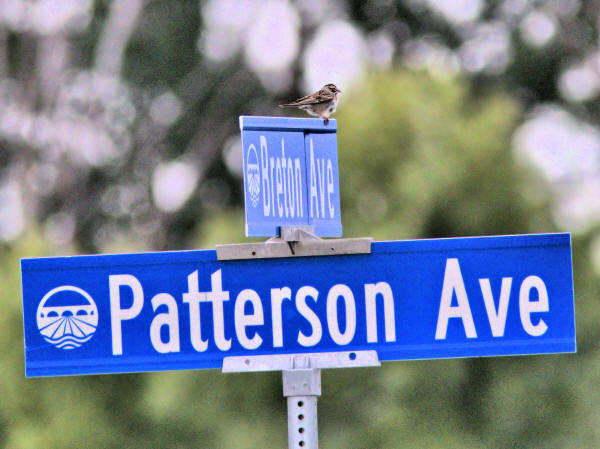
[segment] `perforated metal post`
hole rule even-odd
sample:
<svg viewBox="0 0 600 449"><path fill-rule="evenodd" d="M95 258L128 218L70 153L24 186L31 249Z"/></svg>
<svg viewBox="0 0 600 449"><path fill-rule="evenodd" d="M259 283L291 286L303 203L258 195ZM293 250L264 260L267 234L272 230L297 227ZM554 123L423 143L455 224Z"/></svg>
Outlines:
<svg viewBox="0 0 600 449"><path fill-rule="evenodd" d="M318 398L321 394L321 377L319 369L295 369L293 370L286 370L282 372L283 384L283 393L287 400L288 422L288 445L289 449L318 449L318 433L317 402Z"/></svg>

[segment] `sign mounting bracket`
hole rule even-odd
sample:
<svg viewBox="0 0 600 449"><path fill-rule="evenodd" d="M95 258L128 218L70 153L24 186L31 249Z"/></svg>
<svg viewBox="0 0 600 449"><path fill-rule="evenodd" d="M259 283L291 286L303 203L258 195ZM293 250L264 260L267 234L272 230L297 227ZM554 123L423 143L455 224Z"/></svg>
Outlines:
<svg viewBox="0 0 600 449"><path fill-rule="evenodd" d="M280 226L278 237L273 237L264 242L233 244L224 244L216 245L217 260L235 260L292 257L338 255L363 254L371 254L372 237L358 238L347 238L323 239L313 234L313 226Z"/></svg>

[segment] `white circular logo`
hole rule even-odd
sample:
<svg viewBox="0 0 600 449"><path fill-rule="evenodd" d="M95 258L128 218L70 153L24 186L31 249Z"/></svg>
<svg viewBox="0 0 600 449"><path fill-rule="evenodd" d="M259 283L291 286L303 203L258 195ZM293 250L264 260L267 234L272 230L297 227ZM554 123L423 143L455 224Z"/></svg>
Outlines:
<svg viewBox="0 0 600 449"><path fill-rule="evenodd" d="M260 190L260 182L259 165L255 145L249 145L246 163L246 172L247 178L248 190L253 207L256 207L258 205Z"/></svg>
<svg viewBox="0 0 600 449"><path fill-rule="evenodd" d="M44 296L38 306L36 315L38 329L45 340L56 347L67 350L77 348L92 338L96 330L98 322L98 312L97 307L91 296L85 291L75 286L65 285L53 289Z"/></svg>

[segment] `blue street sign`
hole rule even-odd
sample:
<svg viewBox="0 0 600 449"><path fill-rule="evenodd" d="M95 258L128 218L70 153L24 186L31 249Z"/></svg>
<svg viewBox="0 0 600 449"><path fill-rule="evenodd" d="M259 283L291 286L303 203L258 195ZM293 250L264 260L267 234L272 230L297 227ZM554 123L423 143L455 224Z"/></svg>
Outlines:
<svg viewBox="0 0 600 449"><path fill-rule="evenodd" d="M537 235L373 242L371 254L270 259L218 261L214 250L23 259L22 266L26 376L39 376L211 368L221 368L224 357L256 355L376 350L380 360L398 360L572 352L576 350L570 234Z"/></svg>
<svg viewBox="0 0 600 449"><path fill-rule="evenodd" d="M334 237L342 235L337 154L337 122L333 119L326 124L324 120L272 117L240 116L240 125L242 136L246 225L246 236L277 236L279 226L313 226L316 235Z"/></svg>

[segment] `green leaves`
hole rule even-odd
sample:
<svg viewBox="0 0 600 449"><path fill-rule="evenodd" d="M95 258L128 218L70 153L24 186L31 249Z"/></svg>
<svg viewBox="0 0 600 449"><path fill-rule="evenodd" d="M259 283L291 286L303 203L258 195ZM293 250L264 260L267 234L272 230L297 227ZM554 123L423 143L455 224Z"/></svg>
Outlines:
<svg viewBox="0 0 600 449"><path fill-rule="evenodd" d="M380 73L369 79L359 91L354 92L345 99L339 114L339 152L345 235L365 233L387 239L525 232L524 223L519 223L521 200L518 176L511 157L510 137L519 117L518 105L505 95L498 94L484 98L471 98L460 79L436 80L423 73Z"/></svg>

